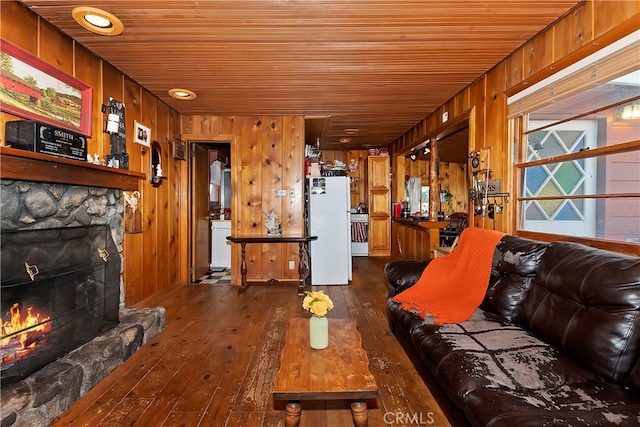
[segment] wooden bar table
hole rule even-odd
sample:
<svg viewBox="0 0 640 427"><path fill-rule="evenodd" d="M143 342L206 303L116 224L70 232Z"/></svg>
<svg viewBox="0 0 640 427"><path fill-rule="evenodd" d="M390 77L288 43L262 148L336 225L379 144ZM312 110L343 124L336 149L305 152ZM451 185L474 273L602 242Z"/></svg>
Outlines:
<svg viewBox="0 0 640 427"><path fill-rule="evenodd" d="M240 291L245 291L249 284L276 284L286 281L284 280L271 279L262 282L256 281L247 282L247 275L246 250L246 244L257 244L272 243L276 244L291 243L299 243L299 257L298 268L299 278L297 279L298 289L298 296L304 296L305 276L308 270L304 260L307 259L309 242L317 239L317 236L301 235L290 235L284 234L280 236L272 236L252 234L246 235L228 236L225 238L233 243L239 243L241 246L241 284Z"/></svg>
<svg viewBox="0 0 640 427"><path fill-rule="evenodd" d="M366 427L368 423L367 399L375 399L380 396L375 379L369 369L368 357L361 345L361 338L354 319L329 319L329 345L325 349L317 350L310 347L309 336L309 318L292 318L285 336L285 345L280 356L280 367L274 382L273 399L286 401L285 427L298 427L302 410L300 400L351 400L352 418L356 427Z"/></svg>

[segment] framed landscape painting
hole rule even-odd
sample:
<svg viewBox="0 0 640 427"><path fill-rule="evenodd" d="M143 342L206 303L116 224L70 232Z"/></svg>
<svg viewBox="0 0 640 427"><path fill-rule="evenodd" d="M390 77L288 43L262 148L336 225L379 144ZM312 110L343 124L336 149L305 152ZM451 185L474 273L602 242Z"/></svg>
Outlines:
<svg viewBox="0 0 640 427"><path fill-rule="evenodd" d="M0 110L23 118L46 123L58 127L73 131L87 137L91 137L91 118L92 90L89 86L3 39L0 39Z"/></svg>

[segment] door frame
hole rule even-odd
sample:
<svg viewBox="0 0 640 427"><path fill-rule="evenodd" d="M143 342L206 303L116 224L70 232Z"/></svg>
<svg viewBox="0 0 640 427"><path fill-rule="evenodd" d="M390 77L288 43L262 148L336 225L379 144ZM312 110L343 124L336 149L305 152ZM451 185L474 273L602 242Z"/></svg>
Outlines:
<svg viewBox="0 0 640 427"><path fill-rule="evenodd" d="M189 151L188 172L187 213L187 238L189 239L186 245L187 251L187 276L191 282L192 277L193 257L191 240L195 223L191 207L193 203L192 184L193 175L191 155L194 144L210 144L229 143L231 155L231 186L238 196L241 194L238 191L241 173L240 168L240 149L237 135L230 134L182 134L182 139L187 142ZM240 197L232 197L231 220L231 234L237 234L240 230L239 214L240 201ZM231 280L232 284L237 284L238 280L238 271L239 249L233 244L231 254Z"/></svg>

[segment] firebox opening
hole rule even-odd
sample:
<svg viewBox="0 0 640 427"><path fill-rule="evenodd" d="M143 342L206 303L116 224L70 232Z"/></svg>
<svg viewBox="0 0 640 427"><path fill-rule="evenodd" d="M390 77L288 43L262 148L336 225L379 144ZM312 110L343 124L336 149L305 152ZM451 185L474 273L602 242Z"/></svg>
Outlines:
<svg viewBox="0 0 640 427"><path fill-rule="evenodd" d="M25 357L31 352L45 339L46 335L51 329L50 317L43 314L32 306L28 306L26 309L17 302L11 306L10 311L6 313L1 326L2 330L0 341L0 363L4 366L10 366Z"/></svg>
<svg viewBox="0 0 640 427"><path fill-rule="evenodd" d="M120 257L107 225L89 225L91 226L15 231L3 231L0 235L2 256L0 275L0 310L2 333L0 340L0 365L2 386L13 384L53 361L117 325L120 295Z"/></svg>

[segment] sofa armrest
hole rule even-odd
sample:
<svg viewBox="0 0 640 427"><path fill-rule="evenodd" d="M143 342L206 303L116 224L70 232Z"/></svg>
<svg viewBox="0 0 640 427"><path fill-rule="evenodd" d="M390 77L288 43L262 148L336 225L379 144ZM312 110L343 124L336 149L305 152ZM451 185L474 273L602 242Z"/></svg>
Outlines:
<svg viewBox="0 0 640 427"><path fill-rule="evenodd" d="M386 264L384 268L384 272L388 282L388 287L389 297L393 297L404 290L412 286L417 282L425 268L432 259L427 259L425 260L402 260L392 261Z"/></svg>

